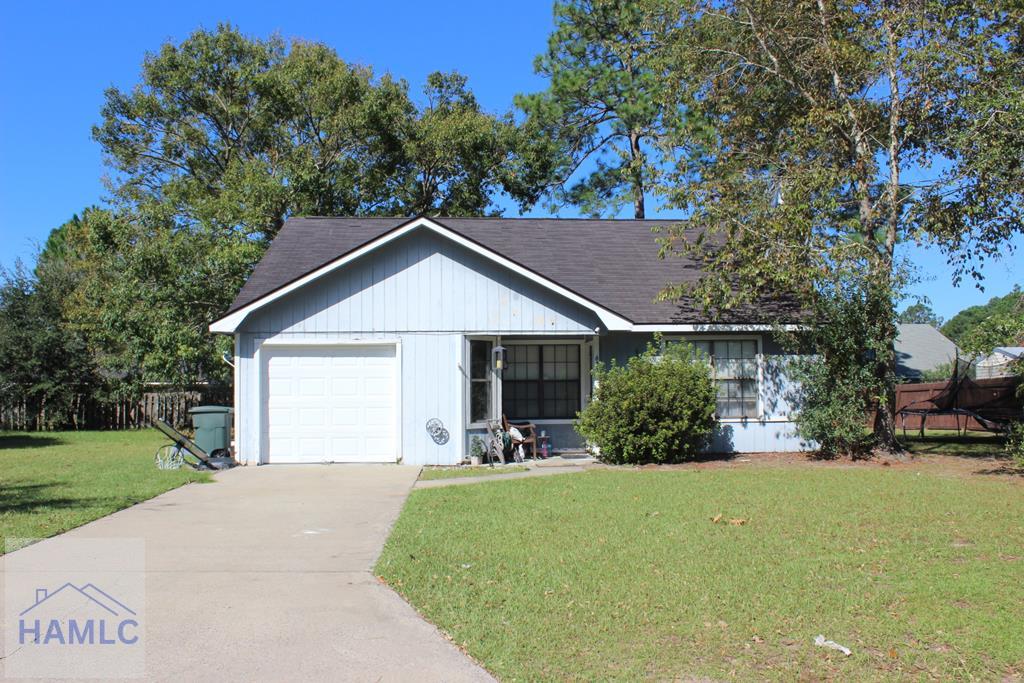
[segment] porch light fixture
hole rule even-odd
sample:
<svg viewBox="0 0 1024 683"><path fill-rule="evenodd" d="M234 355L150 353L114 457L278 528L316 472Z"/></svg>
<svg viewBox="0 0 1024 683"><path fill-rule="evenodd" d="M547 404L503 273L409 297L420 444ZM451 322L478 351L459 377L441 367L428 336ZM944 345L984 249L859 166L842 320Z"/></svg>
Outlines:
<svg viewBox="0 0 1024 683"><path fill-rule="evenodd" d="M493 357L493 366L495 370L499 372L503 370L505 366L506 355L506 351L505 347L499 345L495 345L492 351Z"/></svg>

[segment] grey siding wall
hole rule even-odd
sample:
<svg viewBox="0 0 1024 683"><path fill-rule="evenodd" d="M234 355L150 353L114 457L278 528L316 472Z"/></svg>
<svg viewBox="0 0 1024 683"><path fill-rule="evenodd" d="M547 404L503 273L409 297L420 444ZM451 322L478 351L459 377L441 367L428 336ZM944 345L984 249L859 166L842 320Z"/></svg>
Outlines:
<svg viewBox="0 0 1024 683"><path fill-rule="evenodd" d="M431 233L414 233L254 313L243 325L237 338L236 411L238 418L236 440L239 457L253 462L260 456L263 403L258 362L260 344L271 338L275 343L350 342L361 340L390 340L400 342L402 420L400 438L404 464L450 464L458 462L464 454L463 361L464 335L478 333L542 336L590 333L600 324L592 312L560 297L526 278ZM430 418L439 418L452 435L447 444L437 445L424 429Z"/></svg>

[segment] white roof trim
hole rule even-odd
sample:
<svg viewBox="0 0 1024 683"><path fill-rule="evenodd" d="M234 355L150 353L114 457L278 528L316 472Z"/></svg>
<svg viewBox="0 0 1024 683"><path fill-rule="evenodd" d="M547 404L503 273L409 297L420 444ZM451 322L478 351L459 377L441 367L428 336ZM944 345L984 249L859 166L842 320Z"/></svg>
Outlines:
<svg viewBox="0 0 1024 683"><path fill-rule="evenodd" d="M696 324L633 324L629 330L636 332L663 332L670 333L689 332L693 333L740 332L769 332L780 328L785 331L796 331L801 329L805 326L790 324L779 325L765 324L729 324L700 323Z"/></svg>
<svg viewBox="0 0 1024 683"><path fill-rule="evenodd" d="M427 218L418 218L369 242L339 258L213 322L208 329L215 333L234 333L250 313L363 256L419 228L426 228L498 264L511 269L530 280L594 312L609 331L625 331L633 328L630 321L549 279L534 272L518 270L506 259L499 254Z"/></svg>

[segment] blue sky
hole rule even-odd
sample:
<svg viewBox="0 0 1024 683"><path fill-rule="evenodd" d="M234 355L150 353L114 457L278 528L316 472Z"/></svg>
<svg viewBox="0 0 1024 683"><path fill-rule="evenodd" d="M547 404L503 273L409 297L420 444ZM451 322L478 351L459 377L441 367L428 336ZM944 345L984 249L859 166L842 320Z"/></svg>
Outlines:
<svg viewBox="0 0 1024 683"><path fill-rule="evenodd" d="M514 93L541 89L545 83L532 72L532 58L544 49L552 24L551 1L479 2L448 0L371 2L346 0L318 3L293 0L283 3L188 1L170 3L72 2L7 2L0 11L0 188L0 266L9 267L18 257L29 261L49 231L86 206L101 202L104 192L101 180L104 169L99 148L90 138L90 128L98 120L105 87L129 88L135 83L144 54L167 40L180 41L198 27L214 28L219 21L230 21L247 34L263 36L276 32L284 37L321 41L333 46L346 61L369 65L407 80L416 93L430 71L455 69L467 75L474 92L485 107L497 113L509 109ZM908 253L926 277L914 291L930 298L937 313L947 318L961 309L1007 292L1021 277L1013 271L1021 255L986 265L987 285L984 294L968 283L954 289L944 258L934 250L910 247ZM1016 239L1017 249L1024 249L1024 239ZM517 215L511 205L505 215Z"/></svg>

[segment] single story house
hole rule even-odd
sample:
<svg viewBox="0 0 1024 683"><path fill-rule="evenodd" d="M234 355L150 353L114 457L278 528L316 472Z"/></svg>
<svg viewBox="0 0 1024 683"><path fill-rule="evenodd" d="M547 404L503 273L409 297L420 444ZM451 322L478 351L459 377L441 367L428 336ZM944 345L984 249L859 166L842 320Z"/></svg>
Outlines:
<svg viewBox="0 0 1024 683"><path fill-rule="evenodd" d="M935 370L944 365L953 364L959 356L959 350L955 343L930 324L916 323L900 323L898 327L898 333L895 341L896 375L903 380L918 380L927 372Z"/></svg>
<svg viewBox="0 0 1024 683"><path fill-rule="evenodd" d="M317 462L400 462L410 464L457 464L468 456L473 439L485 435L486 420L500 416L531 421L548 434L555 452L584 447L572 426L576 413L592 399L591 369L595 363L621 362L644 349L655 333L699 344L711 356L719 388L720 425L712 449L743 452L797 450L803 447L791 424L781 349L770 339L771 321L793 308L780 300L769 300L736 313L727 322L709 323L701 311L684 301L656 301L665 284L699 278L700 265L677 256L659 260L654 231L677 221L467 218L309 218L288 220L225 315L210 326L213 332L233 335L235 344L235 431L237 458L251 464Z"/></svg>
<svg viewBox="0 0 1024 683"><path fill-rule="evenodd" d="M1024 347L1018 346L996 347L992 353L978 361L976 366L978 379L985 379L1011 376L1015 374L1013 366L1014 362L1024 358Z"/></svg>

